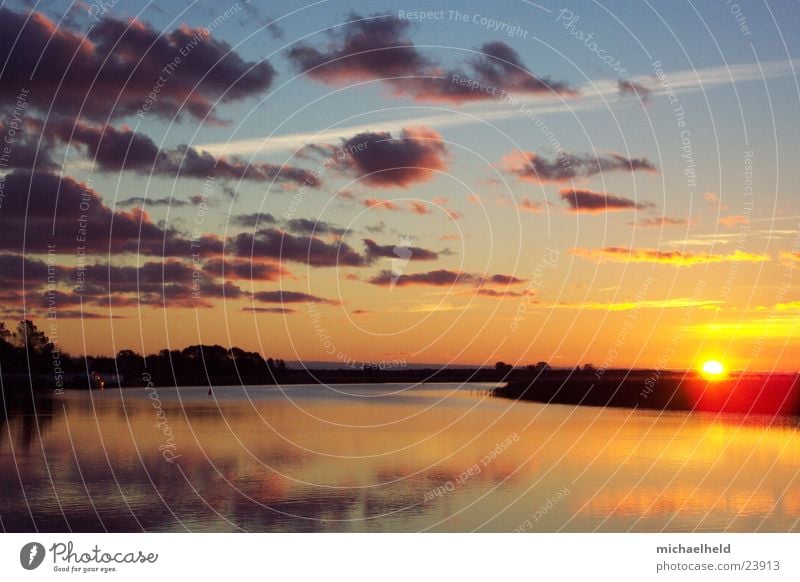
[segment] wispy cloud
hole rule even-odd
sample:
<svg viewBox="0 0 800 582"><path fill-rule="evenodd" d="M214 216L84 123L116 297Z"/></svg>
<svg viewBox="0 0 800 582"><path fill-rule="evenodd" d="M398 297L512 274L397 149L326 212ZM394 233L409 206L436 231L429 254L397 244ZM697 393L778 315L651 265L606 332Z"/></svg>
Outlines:
<svg viewBox="0 0 800 582"><path fill-rule="evenodd" d="M737 321L727 322L718 322L694 325L689 328L693 335L704 337L720 337L728 341L735 339L776 339L784 342L800 336L800 327L797 316L787 314L786 316L776 317L750 318Z"/></svg>
<svg viewBox="0 0 800 582"><path fill-rule="evenodd" d="M690 298L674 298L672 299L652 300L608 302L561 303L557 304L542 305L546 307L558 309L582 309L596 311L628 311L640 309L661 309L678 308L701 307L713 307L723 302L720 301L702 300L697 300Z"/></svg>
<svg viewBox="0 0 800 582"><path fill-rule="evenodd" d="M704 252L698 252L671 250L667 251L645 248L637 249L625 247L605 247L596 249L580 248L571 249L570 254L595 262L636 263L655 263L676 266L690 266L698 264L703 264L727 262L761 262L770 260L767 255L744 252L739 250L728 254L712 254Z"/></svg>
<svg viewBox="0 0 800 582"><path fill-rule="evenodd" d="M310 143L321 142L334 143L360 132L399 131L410 123L427 126L438 129L520 117L519 110L507 104L490 102L482 102L463 106L462 110L471 113L465 116L462 112L420 115L420 107L407 107L403 117L391 120L328 129L318 132L297 132L204 144L195 146L216 155L248 155L281 151L295 151ZM689 93L733 84L758 81L765 79L792 77L795 69L800 68L800 59L796 59L703 68L666 72L673 90L677 93ZM579 88L580 98L566 98L543 95L535 99L535 111L540 115L565 113L608 108L610 98L619 93L618 81L608 80L599 80ZM646 76L633 77L631 81L653 88L650 99L657 99L664 92L659 85L654 85L654 77ZM431 107L425 107L424 111L430 111Z"/></svg>

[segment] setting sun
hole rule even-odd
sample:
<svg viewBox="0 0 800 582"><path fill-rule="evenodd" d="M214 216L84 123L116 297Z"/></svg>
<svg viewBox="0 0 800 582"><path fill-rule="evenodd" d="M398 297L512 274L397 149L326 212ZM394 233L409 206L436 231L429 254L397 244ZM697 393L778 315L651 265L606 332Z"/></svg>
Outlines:
<svg viewBox="0 0 800 582"><path fill-rule="evenodd" d="M705 376L712 378L718 378L725 374L725 367L720 361L714 360L708 360L703 363L702 367L702 371Z"/></svg>

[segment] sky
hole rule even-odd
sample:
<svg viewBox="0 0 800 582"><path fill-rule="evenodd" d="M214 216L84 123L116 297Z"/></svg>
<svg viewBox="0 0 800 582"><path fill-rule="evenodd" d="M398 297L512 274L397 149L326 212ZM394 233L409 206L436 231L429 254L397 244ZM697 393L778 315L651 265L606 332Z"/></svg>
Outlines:
<svg viewBox="0 0 800 582"><path fill-rule="evenodd" d="M419 363L492 365L499 359L519 366L547 360L552 366L691 368L712 357L741 370L795 370L800 337L800 207L798 171L800 39L791 27L800 10L795 2L634 3L548 2L354 2L196 2L183 6L119 0L102 3L4 3L0 9L0 135L0 269L5 323L31 318L66 352L111 355L125 348L147 353L199 343L233 345L287 360L375 363L388 367Z"/></svg>

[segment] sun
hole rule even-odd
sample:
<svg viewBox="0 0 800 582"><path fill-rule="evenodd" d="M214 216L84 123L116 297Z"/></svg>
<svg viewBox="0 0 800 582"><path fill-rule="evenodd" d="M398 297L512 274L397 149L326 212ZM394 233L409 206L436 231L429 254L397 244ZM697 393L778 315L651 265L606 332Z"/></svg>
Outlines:
<svg viewBox="0 0 800 582"><path fill-rule="evenodd" d="M711 379L718 379L722 377L725 373L725 367L720 361L716 360L706 360L702 365L702 373L707 377Z"/></svg>

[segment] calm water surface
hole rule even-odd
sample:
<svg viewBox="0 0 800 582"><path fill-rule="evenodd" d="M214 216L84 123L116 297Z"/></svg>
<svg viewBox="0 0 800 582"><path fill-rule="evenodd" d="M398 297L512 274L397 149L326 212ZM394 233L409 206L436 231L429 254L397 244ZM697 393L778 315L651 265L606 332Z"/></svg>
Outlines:
<svg viewBox="0 0 800 582"><path fill-rule="evenodd" d="M157 394L142 388L64 393L35 411L8 409L9 422L0 427L0 517L4 531L504 531L757 531L800 531L800 444L796 420L769 423L769 419L605 409L517 402L486 396L486 386L449 384L419 385L381 384L377 385L217 388L211 397L205 388L157 388Z"/></svg>

